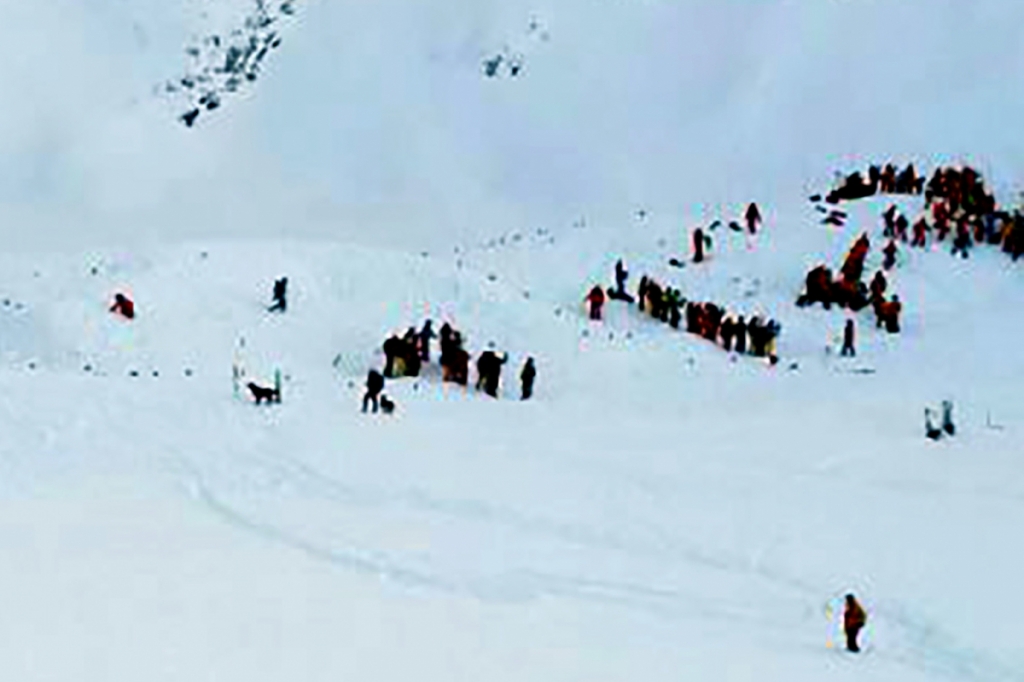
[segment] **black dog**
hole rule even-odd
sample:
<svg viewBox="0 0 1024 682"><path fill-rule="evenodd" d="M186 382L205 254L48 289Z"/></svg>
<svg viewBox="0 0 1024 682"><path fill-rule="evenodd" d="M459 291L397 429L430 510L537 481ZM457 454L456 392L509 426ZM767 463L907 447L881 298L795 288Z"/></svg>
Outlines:
<svg viewBox="0 0 1024 682"><path fill-rule="evenodd" d="M260 386L250 381L247 385L254 398L257 405L265 401L269 403L280 403L280 391L276 388Z"/></svg>
<svg viewBox="0 0 1024 682"><path fill-rule="evenodd" d="M385 414L392 414L395 408L395 403L389 398L385 395L382 394L380 397L380 407L381 411Z"/></svg>

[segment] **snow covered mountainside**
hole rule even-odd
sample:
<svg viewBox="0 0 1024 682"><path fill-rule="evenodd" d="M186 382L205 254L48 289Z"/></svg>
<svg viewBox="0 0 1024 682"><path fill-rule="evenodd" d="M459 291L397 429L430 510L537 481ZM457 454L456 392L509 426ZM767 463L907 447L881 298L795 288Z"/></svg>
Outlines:
<svg viewBox="0 0 1024 682"><path fill-rule="evenodd" d="M0 110L0 228L10 251L0 255L0 668L10 680L814 680L1024 680L1018 538L1024 517L1022 354L1024 268L991 246L951 259L947 245L901 250L889 284L905 305L900 335L876 329L871 313L795 306L807 269L824 262L834 269L863 230L873 239L866 272L880 267L881 213L893 200L911 217L923 210L921 197L878 197L845 204L846 227L827 227L806 197L868 162L976 165L1010 207L1022 165L1019 25L1024 9L1011 2L934 3L593 3L580 0L301 3L255 83L183 126L177 106L151 90L179 73L192 36L231 30L252 5L244 0L122 3L57 1L13 6L1 27L1 86L24 105ZM612 300L601 323L588 321L581 299L593 284L609 285L617 258L629 266L631 290L644 274L739 314L779 320L778 363L733 354ZM388 380L394 415L359 413L366 370L382 366L381 342L428 317L462 328L473 356L491 345L510 354L498 400L442 382L435 363L418 378ZM753 199L766 219L758 235L718 228L706 263L688 263L690 229L738 217ZM862 655L845 653L838 621L845 593L855 592L869 611ZM232 388L232 365L262 383L282 372L282 404L257 406ZM934 443L923 438L923 408L954 400L957 434ZM520 402L516 376L527 355L538 360L536 397ZM267 313L271 284L289 277L288 312ZM857 319L857 358L837 357L846 318ZM130 293L137 315L129 321L108 312L113 292Z"/></svg>
<svg viewBox="0 0 1024 682"><path fill-rule="evenodd" d="M106 251L4 262L3 273L0 468L4 586L3 665L17 679L103 678L500 679L750 679L1018 680L1024 665L1017 637L1016 534L1024 515L1018 436L1024 420L1020 391L1019 320L1003 314L1022 293L1021 271L1000 253L979 250L966 262L940 251L910 252L891 279L908 306L902 335L885 335L862 313L858 358L840 359L831 348L845 313L798 309L792 304L806 266L842 253L861 227L875 231L878 203L854 207L847 231L817 226L810 208L771 216L763 234L719 236L710 262L677 270L664 264L680 238L671 222L638 224L601 250L586 225L543 234L500 236L457 254L406 254L320 244L211 242L132 252ZM721 301L734 311L767 312L782 322L778 365L734 355L613 301L600 324L584 319L581 283L606 282L619 253L633 269L679 285L690 298ZM428 316L465 329L473 353L492 343L511 355L499 401L440 382L434 366L418 379L388 381L396 415L359 414L364 370L381 364L379 342ZM870 607L866 654L858 658L840 651L837 599L850 589ZM231 394L232 361L259 380L283 371L283 404L259 408ZM947 397L956 400L959 433L937 444L922 438L921 408ZM527 353L539 359L536 399L518 402L515 374ZM265 312L270 282L287 273L292 293L284 316ZM131 291L138 315L130 323L105 311L113 290Z"/></svg>

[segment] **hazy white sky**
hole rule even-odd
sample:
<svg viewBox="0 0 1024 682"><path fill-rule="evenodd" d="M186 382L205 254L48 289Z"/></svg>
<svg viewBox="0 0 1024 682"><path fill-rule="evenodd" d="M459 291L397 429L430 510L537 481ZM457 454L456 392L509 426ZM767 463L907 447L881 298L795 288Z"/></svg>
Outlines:
<svg viewBox="0 0 1024 682"><path fill-rule="evenodd" d="M44 3L6 3L0 30L0 228L8 248L36 248L212 235L311 236L421 245L448 243L458 236L567 222L584 213L610 222L641 204L688 219L699 215L702 203L793 200L851 155L969 155L1011 180L1024 171L1023 48L1016 29L1024 22L1024 6L1013 1L880 3L536 0L451 0L305 1L256 86L188 130L174 120L177 111L152 95L153 86L182 72L184 43L191 32L239 24L248 0L49 0ZM485 79L481 59L506 48L524 55L520 78Z"/></svg>

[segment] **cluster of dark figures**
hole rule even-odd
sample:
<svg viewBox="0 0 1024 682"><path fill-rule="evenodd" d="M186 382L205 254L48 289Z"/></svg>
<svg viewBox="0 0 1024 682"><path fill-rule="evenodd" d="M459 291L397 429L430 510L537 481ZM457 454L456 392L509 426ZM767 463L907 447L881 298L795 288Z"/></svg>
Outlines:
<svg viewBox="0 0 1024 682"><path fill-rule="evenodd" d="M888 333L900 333L899 321L902 305L897 294L887 300L885 296L889 284L882 271L877 271L869 285L863 283L864 263L870 248L870 242L866 234L862 234L847 254L838 278L834 278L831 269L822 264L811 269L805 277L805 291L797 299L796 304L801 308L821 302L827 310L834 304L858 312L871 304L876 316L876 327L884 327ZM891 239L885 250L883 269L890 269L894 261L894 252ZM852 339L851 320L848 324L846 335ZM848 353L844 342L844 355Z"/></svg>
<svg viewBox="0 0 1024 682"><path fill-rule="evenodd" d="M608 290L608 297L630 303L636 302L640 310L678 330L685 319L685 330L716 343L720 341L724 350L761 357L768 357L777 362L774 350L775 341L782 326L774 320L766 321L756 315L747 322L743 316L727 316L724 308L713 303L704 303L688 301L677 288L662 285L647 274L641 277L635 299L625 291L625 286L628 273L620 260L615 265L616 287ZM590 307L590 320L601 320L605 296L600 286L594 286L586 297Z"/></svg>
<svg viewBox="0 0 1024 682"><path fill-rule="evenodd" d="M951 253L967 258L972 246L986 244L999 247L1016 261L1024 252L1024 215L1018 210L1011 212L999 208L993 193L986 189L981 175L971 167L961 168L941 168L936 171L925 190L925 205L930 211L930 220L924 215L914 224L911 246L926 247L928 232L934 232L934 241L942 242L953 232ZM894 220L888 216L886 226L894 238L907 242L906 221L889 226ZM894 213L896 208L890 208L886 215Z"/></svg>
<svg viewBox="0 0 1024 682"><path fill-rule="evenodd" d="M402 337L392 334L384 343L385 366L382 373L371 369L368 375L362 409L365 413L371 406L375 413L378 409L378 397L382 398L379 406L386 412L392 412L395 404L382 394L386 378L413 377L419 376L423 366L431 362L431 339L439 339L440 354L438 360L441 369L442 381L468 386L470 354L464 347L464 340L461 332L451 327L446 321L436 333L429 318L418 332L415 327L410 327ZM508 360L508 354L484 349L476 360L477 381L475 387L490 396L497 398L502 368ZM532 397L537 368L533 358L528 356L520 372L521 399L526 400Z"/></svg>
<svg viewBox="0 0 1024 682"><path fill-rule="evenodd" d="M608 289L608 298L637 304L640 310L678 330L685 319L685 330L716 343L721 342L723 349L743 354L748 353L760 357L768 357L775 361L774 346L782 326L775 320L766 321L756 315L747 322L742 315L735 318L726 315L725 309L717 304L688 301L677 287L664 286L653 278L645 275L640 278L636 299L625 290L628 273L620 259L615 266L616 287ZM591 320L601 320L603 307L606 297L600 286L594 286L585 298L589 305L589 316Z"/></svg>
<svg viewBox="0 0 1024 682"><path fill-rule="evenodd" d="M888 163L883 167L873 165L869 166L866 180L862 173L858 171L844 177L840 185L829 192L825 198L826 203L837 204L841 201L847 201L865 198L879 194L897 194L920 195L924 190L924 177L918 175L912 162L904 170L898 170L892 163ZM821 198L816 195L810 199L816 201Z"/></svg>

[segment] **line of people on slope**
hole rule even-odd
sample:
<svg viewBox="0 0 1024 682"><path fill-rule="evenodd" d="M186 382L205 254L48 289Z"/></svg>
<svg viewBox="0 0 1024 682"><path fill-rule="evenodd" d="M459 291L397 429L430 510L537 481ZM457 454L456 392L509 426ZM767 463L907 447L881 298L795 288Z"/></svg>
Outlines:
<svg viewBox="0 0 1024 682"><path fill-rule="evenodd" d="M431 339L439 339L439 362L443 382L451 382L464 386L468 386L470 354L464 347L463 334L445 321L438 333L434 333L432 320L427 319L419 331L410 326L403 336L392 334L384 343L382 348L385 356L385 365L382 373L372 368L368 374L362 408L365 413L370 406L375 413L378 409L378 396L383 409L385 396L382 395L386 379L407 376L418 377L423 366L431 362ZM480 352L476 362L477 381L474 387L493 397L498 397L502 368L508 359L507 353L499 354L490 349ZM537 372L534 358L528 356L520 372L521 400L529 400L532 396Z"/></svg>
<svg viewBox="0 0 1024 682"><path fill-rule="evenodd" d="M858 171L845 176L840 184L829 192L825 198L826 203L835 204L840 202L865 198L879 194L901 194L920 195L924 190L924 177L918 175L912 162L900 172L892 163L887 163L883 168L876 165L869 165L867 179ZM810 198L814 201L820 200L819 194Z"/></svg>
<svg viewBox="0 0 1024 682"><path fill-rule="evenodd" d="M687 301L678 288L663 285L651 277L643 275L639 283L636 300L640 310L678 330L685 316L685 331L698 335L722 346L727 351L769 358L773 363L778 361L774 347L782 326L773 319L766 320L756 315L747 320L741 315L734 317L726 314L724 307L708 302L697 302ZM601 321L605 299L601 286L594 285L585 299L589 305L590 320ZM620 261L616 264L617 290L624 290L625 278L619 275L625 271Z"/></svg>

